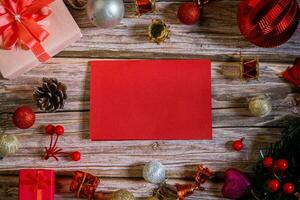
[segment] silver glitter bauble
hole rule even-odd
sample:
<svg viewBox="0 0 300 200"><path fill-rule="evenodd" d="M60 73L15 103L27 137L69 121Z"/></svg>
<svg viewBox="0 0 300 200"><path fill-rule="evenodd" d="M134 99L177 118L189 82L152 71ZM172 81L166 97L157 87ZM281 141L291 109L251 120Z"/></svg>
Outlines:
<svg viewBox="0 0 300 200"><path fill-rule="evenodd" d="M124 16L125 9L124 6L123 0L89 0L87 4L87 12L88 16L92 23L99 27L106 28L114 27L114 26L118 25Z"/></svg>
<svg viewBox="0 0 300 200"><path fill-rule="evenodd" d="M158 184L156 183L161 183L165 181L165 169L163 165L158 161L151 161L144 166L143 171L143 176L145 180L151 183Z"/></svg>
<svg viewBox="0 0 300 200"><path fill-rule="evenodd" d="M3 157L11 155L14 155L18 150L20 145L18 140L15 136L11 135L0 135L0 156Z"/></svg>
<svg viewBox="0 0 300 200"><path fill-rule="evenodd" d="M258 95L260 96L252 97L249 101L249 109L252 114L257 117L264 117L268 115L272 110L272 105L270 97L269 97L265 95Z"/></svg>

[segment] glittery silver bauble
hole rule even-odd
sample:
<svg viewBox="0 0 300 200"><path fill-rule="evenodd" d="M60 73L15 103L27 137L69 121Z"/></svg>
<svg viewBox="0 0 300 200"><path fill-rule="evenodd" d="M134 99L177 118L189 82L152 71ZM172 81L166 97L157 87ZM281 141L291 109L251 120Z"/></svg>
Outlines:
<svg viewBox="0 0 300 200"><path fill-rule="evenodd" d="M260 96L252 97L249 101L249 109L254 116L259 117L263 117L268 115L272 110L272 104L270 99L271 98L265 95L258 95Z"/></svg>
<svg viewBox="0 0 300 200"><path fill-rule="evenodd" d="M158 183L162 183L165 179L165 169L163 165L158 161L151 161L144 166L143 171L143 176L145 180L151 183L157 184Z"/></svg>
<svg viewBox="0 0 300 200"><path fill-rule="evenodd" d="M125 9L124 6L123 0L89 0L87 6L87 12L88 16L92 23L99 27L108 28L113 27L120 23L120 22L124 16Z"/></svg>
<svg viewBox="0 0 300 200"><path fill-rule="evenodd" d="M11 135L0 135L0 156L3 157L11 155L14 155L18 150L20 145L18 140L15 136Z"/></svg>

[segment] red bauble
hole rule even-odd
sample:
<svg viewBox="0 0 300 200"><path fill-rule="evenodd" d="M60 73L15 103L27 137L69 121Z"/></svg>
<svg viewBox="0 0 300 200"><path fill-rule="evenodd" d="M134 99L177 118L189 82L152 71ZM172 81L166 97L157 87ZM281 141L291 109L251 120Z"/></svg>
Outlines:
<svg viewBox="0 0 300 200"><path fill-rule="evenodd" d="M276 179L272 179L267 182L267 187L269 191L274 192L278 191L280 187L280 184L278 180Z"/></svg>
<svg viewBox="0 0 300 200"><path fill-rule="evenodd" d="M263 166L268 169L269 167L270 169L273 165L273 158L271 157L265 157L263 160Z"/></svg>
<svg viewBox="0 0 300 200"><path fill-rule="evenodd" d="M287 184L286 182L283 186L283 192L286 194L292 194L294 191L295 187L293 183L289 182Z"/></svg>
<svg viewBox="0 0 300 200"><path fill-rule="evenodd" d="M241 151L242 150L244 146L243 142L244 138L242 138L242 139L234 141L232 144L232 148L236 151Z"/></svg>
<svg viewBox="0 0 300 200"><path fill-rule="evenodd" d="M274 164L274 166L275 170L284 171L288 168L288 162L284 159L278 159L280 160L276 160Z"/></svg>
<svg viewBox="0 0 300 200"><path fill-rule="evenodd" d="M36 118L35 115L35 114L30 107L26 106L22 106L18 108L17 108L13 115L13 121L15 125L16 126L21 129L27 129L31 127L34 123Z"/></svg>
<svg viewBox="0 0 300 200"><path fill-rule="evenodd" d="M81 158L81 153L78 151L74 151L76 152L72 152L71 155L70 154L72 160L75 161L79 161Z"/></svg>
<svg viewBox="0 0 300 200"><path fill-rule="evenodd" d="M51 124L50 124L46 126L45 129L45 133L48 134L53 134L55 129L55 126Z"/></svg>
<svg viewBox="0 0 300 200"><path fill-rule="evenodd" d="M184 3L179 7L178 11L177 16L180 21L184 24L190 25L194 24L199 20L200 16L200 10L199 6L195 3Z"/></svg>
<svg viewBox="0 0 300 200"><path fill-rule="evenodd" d="M55 126L54 132L55 134L60 136L64 134L64 127L60 125L56 125L58 126Z"/></svg>
<svg viewBox="0 0 300 200"><path fill-rule="evenodd" d="M296 31L299 21L300 14L299 7L297 0L243 0L240 4L237 17L238 25L241 32L245 37L249 41L254 44L261 47L275 47L280 45L286 42L293 34Z"/></svg>

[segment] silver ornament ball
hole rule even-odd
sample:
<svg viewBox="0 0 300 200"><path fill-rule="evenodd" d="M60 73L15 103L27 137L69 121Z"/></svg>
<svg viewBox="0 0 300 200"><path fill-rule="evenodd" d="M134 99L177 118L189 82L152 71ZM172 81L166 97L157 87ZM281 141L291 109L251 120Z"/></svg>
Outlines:
<svg viewBox="0 0 300 200"><path fill-rule="evenodd" d="M151 183L152 183L156 184L161 183L165 181L165 176L166 172L164 167L160 162L155 160L156 161L152 161L146 164L143 169L143 176L145 180Z"/></svg>
<svg viewBox="0 0 300 200"><path fill-rule="evenodd" d="M88 0L87 7L87 12L88 16L92 23L96 25L97 26L104 28L110 28L115 26L118 25L124 16L124 15L125 10L123 0Z"/></svg>
<svg viewBox="0 0 300 200"><path fill-rule="evenodd" d="M0 156L3 157L16 154L16 153L18 150L20 145L18 140L15 136L11 135L1 135L0 138Z"/></svg>

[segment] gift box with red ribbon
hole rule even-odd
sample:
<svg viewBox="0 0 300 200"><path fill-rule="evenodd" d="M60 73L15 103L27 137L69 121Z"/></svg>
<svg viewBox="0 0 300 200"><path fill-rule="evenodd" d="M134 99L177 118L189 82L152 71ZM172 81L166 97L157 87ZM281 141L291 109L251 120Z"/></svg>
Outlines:
<svg viewBox="0 0 300 200"><path fill-rule="evenodd" d="M12 79L28 71L33 67L45 62L51 57L58 53L81 37L80 29L72 17L62 0L0 0L0 7L0 71L4 78Z"/></svg>
<svg viewBox="0 0 300 200"><path fill-rule="evenodd" d="M23 169L25 170L20 170L19 175L19 200L54 200L55 188L55 172L51 170L33 169Z"/></svg>
<svg viewBox="0 0 300 200"><path fill-rule="evenodd" d="M99 178L91 174L85 172L79 171L75 171L74 174L73 179L70 186L70 190L71 192L75 192L78 198L82 198L93 199L94 195L95 192L100 182Z"/></svg>

